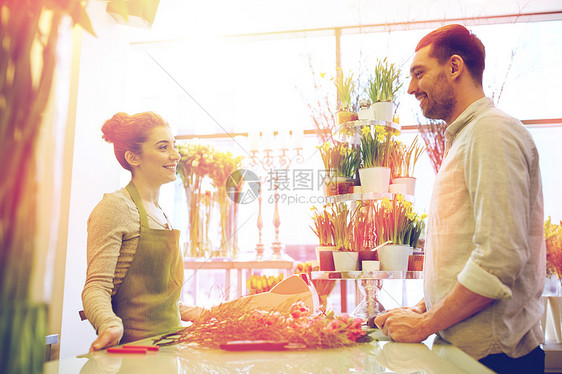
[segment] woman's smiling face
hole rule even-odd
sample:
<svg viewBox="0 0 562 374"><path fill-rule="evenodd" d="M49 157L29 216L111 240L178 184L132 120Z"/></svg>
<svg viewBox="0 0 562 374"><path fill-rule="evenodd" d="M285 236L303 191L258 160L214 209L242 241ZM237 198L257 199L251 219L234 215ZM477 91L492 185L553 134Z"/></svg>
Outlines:
<svg viewBox="0 0 562 374"><path fill-rule="evenodd" d="M456 102L453 87L446 74L448 66L447 63L440 65L436 57L430 57L431 45L419 49L415 56L410 69L411 79L408 89L408 93L414 95L419 100L422 111L426 118L445 120L448 124L451 118Z"/></svg>
<svg viewBox="0 0 562 374"><path fill-rule="evenodd" d="M142 145L142 152L140 155L140 162L137 170L145 175L149 179L162 184L174 181L176 178L176 167L181 157L175 148L175 140L169 127L167 126L157 126L152 130L148 139Z"/></svg>

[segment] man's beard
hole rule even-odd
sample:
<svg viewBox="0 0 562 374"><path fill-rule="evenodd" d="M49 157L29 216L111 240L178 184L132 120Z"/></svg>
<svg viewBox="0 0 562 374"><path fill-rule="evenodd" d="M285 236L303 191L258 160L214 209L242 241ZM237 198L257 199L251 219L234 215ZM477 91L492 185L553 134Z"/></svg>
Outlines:
<svg viewBox="0 0 562 374"><path fill-rule="evenodd" d="M445 73L441 72L438 76L433 88L432 97L427 96L427 102L425 106L422 110L425 117L431 119L436 119L445 120L449 119L456 104L456 100L453 94L453 89L446 78Z"/></svg>

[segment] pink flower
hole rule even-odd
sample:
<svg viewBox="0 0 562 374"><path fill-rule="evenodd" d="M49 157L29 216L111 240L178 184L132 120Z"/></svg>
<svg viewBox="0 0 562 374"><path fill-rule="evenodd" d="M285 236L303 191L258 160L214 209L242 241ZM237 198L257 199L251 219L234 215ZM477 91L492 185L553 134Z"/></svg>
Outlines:
<svg viewBox="0 0 562 374"><path fill-rule="evenodd" d="M307 316L311 313L310 312L309 308L305 305L303 301L298 301L291 306L290 314L291 314L293 318L298 319L298 318Z"/></svg>
<svg viewBox="0 0 562 374"><path fill-rule="evenodd" d="M348 324L347 329L347 335L348 339L354 342L358 339L357 338L361 336L366 334L366 332L362 330L362 322L363 322L361 318L356 318Z"/></svg>
<svg viewBox="0 0 562 374"><path fill-rule="evenodd" d="M350 325L349 328L354 329L360 329L362 325L363 321L361 318L355 318Z"/></svg>
<svg viewBox="0 0 562 374"><path fill-rule="evenodd" d="M334 319L328 323L327 328L328 332L338 332L343 326L344 328L344 323L339 319Z"/></svg>

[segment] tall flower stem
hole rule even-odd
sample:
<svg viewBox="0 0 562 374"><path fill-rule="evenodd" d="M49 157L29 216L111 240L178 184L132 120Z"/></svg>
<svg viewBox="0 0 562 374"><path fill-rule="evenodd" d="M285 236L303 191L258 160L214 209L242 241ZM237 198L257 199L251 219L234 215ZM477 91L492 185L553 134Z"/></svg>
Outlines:
<svg viewBox="0 0 562 374"><path fill-rule="evenodd" d="M47 305L33 301L31 278L35 275L32 270L38 256L37 219L37 144L54 77L60 23L65 14L70 14L74 21L91 32L91 26L82 2L74 0L58 1L1 1L0 6L0 43L3 47L0 59L0 158L4 161L0 174L0 278L0 373L42 373L44 357ZM51 11L45 19L44 7Z"/></svg>

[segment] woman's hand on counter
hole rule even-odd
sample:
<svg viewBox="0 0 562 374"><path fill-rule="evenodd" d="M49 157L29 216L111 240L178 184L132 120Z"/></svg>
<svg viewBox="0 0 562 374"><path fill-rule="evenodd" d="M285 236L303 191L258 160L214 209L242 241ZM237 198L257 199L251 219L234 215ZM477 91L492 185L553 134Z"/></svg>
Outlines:
<svg viewBox="0 0 562 374"><path fill-rule="evenodd" d="M123 335L123 325L113 325L115 326L110 326L105 329L99 334L97 338L92 344L89 352L97 351L103 349L113 346L117 345L119 341Z"/></svg>
<svg viewBox="0 0 562 374"><path fill-rule="evenodd" d="M404 308L397 308L380 315L375 320L375 324L382 329L382 332L396 342L415 343L421 342L431 335L433 332L426 329L424 322L424 314L419 312L422 309Z"/></svg>
<svg viewBox="0 0 562 374"><path fill-rule="evenodd" d="M179 305L180 311L181 321L191 321L195 322L200 319L206 317L210 310L195 306L187 306L180 303Z"/></svg>

